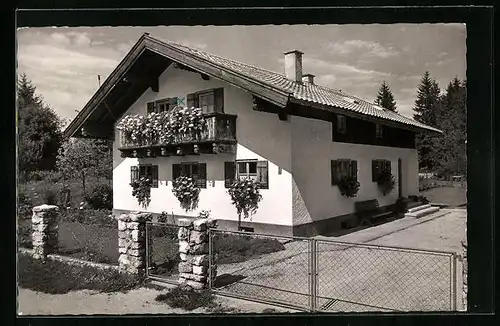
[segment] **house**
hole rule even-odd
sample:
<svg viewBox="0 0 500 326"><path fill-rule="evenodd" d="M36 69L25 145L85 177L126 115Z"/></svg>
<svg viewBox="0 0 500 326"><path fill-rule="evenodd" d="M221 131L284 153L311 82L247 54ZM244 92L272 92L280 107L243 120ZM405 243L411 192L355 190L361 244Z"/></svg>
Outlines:
<svg viewBox="0 0 500 326"><path fill-rule="evenodd" d="M377 199L380 208L391 208L399 197L418 194L418 170L415 134L424 132L436 133L440 131L341 91L315 84L313 75L303 73L302 60L303 53L295 50L284 54L284 75L151 37L146 32L137 42L66 129L66 137L87 137L113 139L113 204L115 213L131 211L164 212L178 216L197 216L201 210L210 210L211 216L217 218L221 228L235 229L238 217L227 190L235 178L254 178L260 182L262 199L256 212L248 219L243 219L243 226L256 232L295 235L312 235L339 228L342 222L354 217L357 202ZM167 147L156 144L126 145L116 125L123 117L171 110L175 106L200 107L211 130L202 139L181 141ZM197 208L186 213L172 191L172 180L181 174L194 176L201 188ZM153 177L150 204L144 209L132 194L131 180L141 176ZM338 180L347 175L357 179L360 185L356 198L343 196L339 190ZM396 186L389 194L382 195L375 176L382 168L394 175Z"/></svg>

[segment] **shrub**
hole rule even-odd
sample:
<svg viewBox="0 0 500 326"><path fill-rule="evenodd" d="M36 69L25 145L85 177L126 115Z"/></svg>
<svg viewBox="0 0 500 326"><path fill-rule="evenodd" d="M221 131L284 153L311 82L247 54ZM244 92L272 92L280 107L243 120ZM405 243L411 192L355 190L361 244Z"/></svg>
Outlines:
<svg viewBox="0 0 500 326"><path fill-rule="evenodd" d="M395 177L389 172L383 171L380 175L377 181L377 183L382 192L384 196L388 194L394 189L395 183Z"/></svg>
<svg viewBox="0 0 500 326"><path fill-rule="evenodd" d="M395 212L398 213L404 213L407 211L408 207L408 199L403 197L399 197L396 202L395 205Z"/></svg>
<svg viewBox="0 0 500 326"><path fill-rule="evenodd" d="M359 190L360 184L355 177L347 176L343 176L338 183L338 187L340 191L342 196L349 197L356 197Z"/></svg>
<svg viewBox="0 0 500 326"><path fill-rule="evenodd" d="M217 255L216 260L218 264L225 264L243 262L247 260L251 257L267 254L283 250L285 250L285 246L276 239L266 238L258 238L250 236L237 235L224 233L225 234L216 234L214 237L214 244Z"/></svg>
<svg viewBox="0 0 500 326"><path fill-rule="evenodd" d="M52 294L61 294L84 289L97 290L101 292L115 292L119 291L124 292L140 286L142 282L132 275L125 274L113 269L101 269L96 267L85 265L74 265L59 261L48 259L43 261L34 258L30 255L21 253L18 256L18 265L19 287Z"/></svg>
<svg viewBox="0 0 500 326"><path fill-rule="evenodd" d="M99 209L68 209L60 212L62 221L73 222L77 222L83 224L97 225L116 228L117 226L117 221L111 214L111 210Z"/></svg>
<svg viewBox="0 0 500 326"><path fill-rule="evenodd" d="M86 202L94 209L112 209L113 204L112 203L112 187L108 184L97 184L85 197Z"/></svg>
<svg viewBox="0 0 500 326"><path fill-rule="evenodd" d="M38 171L33 171L29 173L28 178L29 181L38 181L36 182L43 181L47 181L51 183L56 183L61 181L62 177L61 173L57 171L52 171L36 170Z"/></svg>
<svg viewBox="0 0 500 326"><path fill-rule="evenodd" d="M189 311L191 311L200 307L208 306L209 304L213 302L214 297L209 290L196 291L189 287L180 286L170 290L165 294L159 294L155 299L156 301L163 302L167 303L170 307L175 308L180 308Z"/></svg>
<svg viewBox="0 0 500 326"><path fill-rule="evenodd" d="M31 235L32 233L32 229L31 224L26 223L18 225L18 243L19 247L28 248L33 248Z"/></svg>
<svg viewBox="0 0 500 326"><path fill-rule="evenodd" d="M42 197L45 204L50 205L58 205L58 191L53 188L48 188L44 190L43 191Z"/></svg>

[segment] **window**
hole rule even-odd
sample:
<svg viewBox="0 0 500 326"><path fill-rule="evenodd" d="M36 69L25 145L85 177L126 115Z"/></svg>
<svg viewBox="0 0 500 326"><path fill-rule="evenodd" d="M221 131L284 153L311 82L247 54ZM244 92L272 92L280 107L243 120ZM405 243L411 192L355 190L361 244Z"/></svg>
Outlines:
<svg viewBox="0 0 500 326"><path fill-rule="evenodd" d="M340 159L336 160L331 160L331 185L337 185L340 180L344 177L350 176L357 179L357 161L348 159Z"/></svg>
<svg viewBox="0 0 500 326"><path fill-rule="evenodd" d="M158 166L156 165L140 165L138 166L131 166L131 182L138 180L140 178L144 177L148 178L153 181L152 182L152 187L154 188L158 188Z"/></svg>
<svg viewBox="0 0 500 326"><path fill-rule="evenodd" d="M347 132L346 121L346 117L342 115L337 115L337 124L336 126L337 132L344 134Z"/></svg>
<svg viewBox="0 0 500 326"><path fill-rule="evenodd" d="M180 176L189 176L193 178L198 187L202 188L206 188L206 163L190 162L185 162L178 164L172 164L172 176L173 176L172 180L174 180Z"/></svg>
<svg viewBox="0 0 500 326"><path fill-rule="evenodd" d="M374 182L378 181L379 177L382 172L387 172L391 173L391 161L387 160L383 160L379 159L380 160L373 160L372 163L372 181Z"/></svg>
<svg viewBox="0 0 500 326"><path fill-rule="evenodd" d="M376 124L376 138L383 138L383 128L380 124Z"/></svg>
<svg viewBox="0 0 500 326"><path fill-rule="evenodd" d="M225 162L225 187L229 188L236 179L241 180L248 179L252 179L260 183L262 189L269 189L268 174L268 161L248 160L239 160L235 162Z"/></svg>
<svg viewBox="0 0 500 326"><path fill-rule="evenodd" d="M177 106L177 97L172 97L174 98L167 98L155 101L156 102L151 102L147 103L147 112L148 114L153 112L158 113L163 112L167 112L171 110L176 106Z"/></svg>
<svg viewBox="0 0 500 326"><path fill-rule="evenodd" d="M202 109L204 113L211 113L215 112L224 113L223 105L224 99L223 92L223 88L216 88L218 89L207 90L189 94L187 96L186 107L198 107Z"/></svg>

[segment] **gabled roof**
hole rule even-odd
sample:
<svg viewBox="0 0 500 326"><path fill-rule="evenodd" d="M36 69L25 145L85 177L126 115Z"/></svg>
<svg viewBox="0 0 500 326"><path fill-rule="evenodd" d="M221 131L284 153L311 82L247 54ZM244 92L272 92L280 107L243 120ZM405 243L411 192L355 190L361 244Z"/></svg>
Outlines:
<svg viewBox="0 0 500 326"><path fill-rule="evenodd" d="M106 94L110 92L108 84L118 83L127 72L127 65L129 69L145 52L151 52L192 69L227 82L243 89L280 107L285 107L290 103L294 103L336 113L340 112L347 115L364 116L374 120L419 132L442 132L437 129L378 106L371 102L343 92L323 86L309 83L300 83L287 79L284 75L247 64L232 60L175 43L163 41L144 34L83 109L65 130L66 136L73 136L105 98ZM160 69L160 74L167 67L169 63Z"/></svg>

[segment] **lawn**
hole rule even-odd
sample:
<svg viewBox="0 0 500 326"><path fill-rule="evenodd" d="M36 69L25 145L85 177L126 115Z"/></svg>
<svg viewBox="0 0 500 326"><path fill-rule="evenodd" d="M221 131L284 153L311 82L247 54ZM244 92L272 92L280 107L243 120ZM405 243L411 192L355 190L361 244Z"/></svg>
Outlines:
<svg viewBox="0 0 500 326"><path fill-rule="evenodd" d="M466 188L459 186L451 186L447 187L442 187L434 188L424 191L420 192L420 194L428 198L431 203L441 203L449 205L451 207L456 207L467 203L467 192Z"/></svg>
<svg viewBox="0 0 500 326"><path fill-rule="evenodd" d="M47 293L56 294L60 294L83 289L97 290L101 292L105 292L126 291L140 286L139 282L134 276L123 274L116 270L107 270L96 268L98 267L74 265L54 260L48 259L44 261L35 259L29 254L20 253L18 256L18 267L19 287Z"/></svg>

